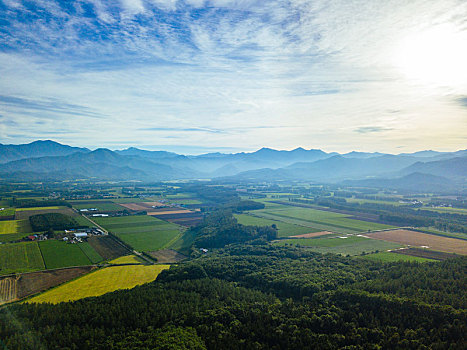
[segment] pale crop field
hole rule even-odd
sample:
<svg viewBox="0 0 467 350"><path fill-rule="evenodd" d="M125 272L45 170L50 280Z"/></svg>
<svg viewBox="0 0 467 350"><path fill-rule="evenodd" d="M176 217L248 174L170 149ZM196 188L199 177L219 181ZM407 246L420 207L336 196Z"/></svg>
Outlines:
<svg viewBox="0 0 467 350"><path fill-rule="evenodd" d="M125 255L127 256L123 256L110 261L111 264L143 264L144 262L143 260L135 255Z"/></svg>
<svg viewBox="0 0 467 350"><path fill-rule="evenodd" d="M138 285L154 281L160 272L170 267L170 265L131 265L127 266L114 266L101 269L84 276L25 301L29 303L56 303L72 301L90 297L98 296L121 289L130 289Z"/></svg>

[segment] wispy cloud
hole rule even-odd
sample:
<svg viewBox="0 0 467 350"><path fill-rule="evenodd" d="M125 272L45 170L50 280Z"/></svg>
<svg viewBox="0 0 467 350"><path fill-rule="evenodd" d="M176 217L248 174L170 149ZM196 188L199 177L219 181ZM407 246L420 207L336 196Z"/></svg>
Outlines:
<svg viewBox="0 0 467 350"><path fill-rule="evenodd" d="M457 103L459 103L461 106L466 107L467 107L467 96L462 96L464 97L459 97L456 99Z"/></svg>
<svg viewBox="0 0 467 350"><path fill-rule="evenodd" d="M168 145L177 143L180 131L188 142L201 147L217 146L254 148L264 146L291 148L298 146L346 150L356 143L371 150L378 144L384 152L400 141L411 147L435 140L430 133L454 140L467 133L465 101L467 87L430 90L406 80L393 64L394 49L400 40L411 33L431 25L448 22L460 30L466 30L463 20L467 14L467 4L461 0L391 0L385 1L349 0L282 1L236 0L86 0L68 2L51 0L23 1L0 0L0 100L0 107L7 120L33 121L34 129L24 135L38 139L54 125L38 124L34 121L54 119L60 130L81 130L81 142L104 143L116 137L123 142L157 143L159 136ZM8 133L20 134L19 127L10 123ZM8 134L5 126L0 132L0 138Z"/></svg>
<svg viewBox="0 0 467 350"><path fill-rule="evenodd" d="M192 132L213 133L217 134L225 132L223 130L206 128L185 128L181 127L179 128L173 127L175 128L169 127L151 127L149 128L141 128L138 130L145 131L164 131L185 132Z"/></svg>
<svg viewBox="0 0 467 350"><path fill-rule="evenodd" d="M102 114L96 113L87 107L74 104L67 103L56 99L36 100L14 96L0 95L0 106L7 107L15 107L16 109L23 110L44 111L57 113L63 115L76 115L97 118L105 117Z"/></svg>
<svg viewBox="0 0 467 350"><path fill-rule="evenodd" d="M393 130L392 128L388 128L376 126L367 126L365 127L360 127L354 130L355 132L363 134L372 133L378 133Z"/></svg>

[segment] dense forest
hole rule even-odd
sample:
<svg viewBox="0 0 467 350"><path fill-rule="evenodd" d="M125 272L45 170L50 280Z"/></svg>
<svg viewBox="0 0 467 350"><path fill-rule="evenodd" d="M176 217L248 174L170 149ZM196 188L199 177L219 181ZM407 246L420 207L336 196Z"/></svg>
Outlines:
<svg viewBox="0 0 467 350"><path fill-rule="evenodd" d="M30 216L29 219L32 228L34 232L46 231L51 229L56 230L63 230L73 228L78 228L78 224L76 220L69 216L64 214L58 213L47 213L45 214L38 214Z"/></svg>
<svg viewBox="0 0 467 350"><path fill-rule="evenodd" d="M155 282L125 291L119 291L99 297L55 305L14 305L0 309L0 338L8 349L245 349L465 349L467 338L466 284L467 258L463 257L443 262L427 263L394 263L386 264L333 255L323 255L297 248L272 246L266 243L254 245L234 244L161 273Z"/></svg>
<svg viewBox="0 0 467 350"><path fill-rule="evenodd" d="M248 226L239 224L232 214L231 210L218 210L207 215L201 224L190 229L196 238L195 245L201 248L219 248L232 243L246 242L257 239L266 240L271 240L276 239L278 234L276 228L265 226L261 227L257 226Z"/></svg>

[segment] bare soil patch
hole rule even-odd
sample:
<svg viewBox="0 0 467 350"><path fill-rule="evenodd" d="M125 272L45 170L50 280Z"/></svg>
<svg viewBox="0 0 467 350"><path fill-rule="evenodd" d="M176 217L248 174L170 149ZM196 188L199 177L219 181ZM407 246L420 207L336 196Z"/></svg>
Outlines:
<svg viewBox="0 0 467 350"><path fill-rule="evenodd" d="M438 260L444 260L457 257L457 255L455 254L443 252L435 251L427 249L413 248L410 248L406 249L399 249L392 251L394 253L412 256Z"/></svg>
<svg viewBox="0 0 467 350"><path fill-rule="evenodd" d="M333 232L327 231L322 231L318 232L308 233L304 234L291 236L290 237L286 237L287 239L294 238L310 238L317 237L325 235L333 234Z"/></svg>
<svg viewBox="0 0 467 350"><path fill-rule="evenodd" d="M21 274L15 277L8 277L0 279L0 305L6 303L22 299L31 295L36 294L86 274L97 267L92 266L84 266L82 267L70 268Z"/></svg>
<svg viewBox="0 0 467 350"><path fill-rule="evenodd" d="M70 268L57 270L37 272L34 273L22 274L18 280L18 299L20 299L43 291L88 273L97 267L90 266L84 266L82 267Z"/></svg>
<svg viewBox="0 0 467 350"><path fill-rule="evenodd" d="M467 255L467 241L448 237L438 236L420 232L401 229L397 230L393 230L377 232L365 234L366 237L392 242L439 251L459 254L463 255Z"/></svg>
<svg viewBox="0 0 467 350"><path fill-rule="evenodd" d="M176 224L188 227L194 226L198 224L202 221L202 217L198 217L192 218L193 217L189 217L187 218L170 219L166 219L166 220Z"/></svg>
<svg viewBox="0 0 467 350"><path fill-rule="evenodd" d="M8 277L6 278L0 279L0 305L14 300L17 299L17 279L13 277Z"/></svg>
<svg viewBox="0 0 467 350"><path fill-rule="evenodd" d="M112 237L108 236L100 236L98 237L94 236L87 239L89 243L97 252L105 260L112 260L124 255L128 255L128 250L118 243Z"/></svg>
<svg viewBox="0 0 467 350"><path fill-rule="evenodd" d="M143 206L138 203L120 203L119 205L128 209L136 211L140 211L147 210L147 207Z"/></svg>
<svg viewBox="0 0 467 350"><path fill-rule="evenodd" d="M174 250L170 249L166 249L164 250L155 251L151 252L148 252L149 255L157 260L157 262L162 264L171 263L176 263L188 257Z"/></svg>
<svg viewBox="0 0 467 350"><path fill-rule="evenodd" d="M189 214L194 213L188 210L178 209L176 210L170 210L160 211L148 212L147 215L163 215L180 214Z"/></svg>

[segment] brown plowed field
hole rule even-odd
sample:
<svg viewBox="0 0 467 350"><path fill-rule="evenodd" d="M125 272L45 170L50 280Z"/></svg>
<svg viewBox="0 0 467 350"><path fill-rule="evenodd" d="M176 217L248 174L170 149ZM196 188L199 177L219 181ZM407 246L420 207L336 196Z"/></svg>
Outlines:
<svg viewBox="0 0 467 350"><path fill-rule="evenodd" d="M93 236L88 238L89 243L96 251L100 255L106 260L110 260L115 259L121 256L128 254L128 250L118 243L112 237L108 236Z"/></svg>
<svg viewBox="0 0 467 350"><path fill-rule="evenodd" d="M310 238L317 237L325 235L333 234L333 232L327 231L319 231L321 232L316 232L304 234L287 237L288 238Z"/></svg>
<svg viewBox="0 0 467 350"><path fill-rule="evenodd" d="M399 229L401 230L393 230L370 233L364 235L370 238L382 240L419 247L431 249L439 251L454 253L463 255L467 255L467 241L448 237L438 236L414 231Z"/></svg>
<svg viewBox="0 0 467 350"><path fill-rule="evenodd" d="M17 278L8 277L6 278L0 279L0 305L14 300L17 298Z"/></svg>
<svg viewBox="0 0 467 350"><path fill-rule="evenodd" d="M6 303L21 299L41 292L83 275L88 273L96 268L92 266L82 266L84 267L71 268L56 270L44 271L21 274L18 278L10 277L0 279L0 305Z"/></svg>
<svg viewBox="0 0 467 350"><path fill-rule="evenodd" d="M147 215L162 215L179 214L190 214L194 212L187 210L179 209L177 210L172 210L158 211L148 212Z"/></svg>
<svg viewBox="0 0 467 350"><path fill-rule="evenodd" d="M170 249L167 249L163 250L156 251L150 252L147 253L158 261L157 262L162 264L169 263L176 263L186 258L186 256L174 250Z"/></svg>
<svg viewBox="0 0 467 350"><path fill-rule="evenodd" d="M96 268L92 266L83 266L83 267L37 272L34 273L22 274L18 281L18 298L23 298L43 291L83 275L91 271Z"/></svg>
<svg viewBox="0 0 467 350"><path fill-rule="evenodd" d="M427 249L415 248L410 248L406 249L398 249L391 251L394 253L411 256L421 257L423 258L439 260L445 260L451 258L455 258L457 255L450 253L435 251Z"/></svg>

